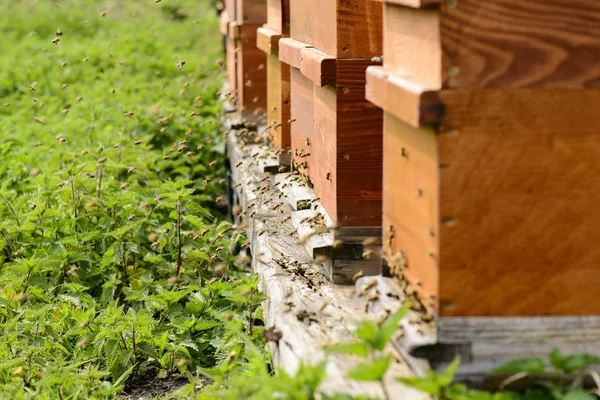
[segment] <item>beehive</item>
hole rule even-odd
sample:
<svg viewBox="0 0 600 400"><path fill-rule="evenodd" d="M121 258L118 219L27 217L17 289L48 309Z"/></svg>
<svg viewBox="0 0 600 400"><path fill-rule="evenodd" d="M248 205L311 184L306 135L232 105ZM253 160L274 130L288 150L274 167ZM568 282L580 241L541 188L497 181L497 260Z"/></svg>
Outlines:
<svg viewBox="0 0 600 400"><path fill-rule="evenodd" d="M264 53L256 47L257 30L266 20L266 0L232 0L226 2L226 8L224 13L229 20L227 24L227 37L226 42L227 52L227 70L229 90L234 93L237 101L238 109L246 116L252 116L266 111L266 79L267 61ZM221 26L226 24L222 21Z"/></svg>
<svg viewBox="0 0 600 400"><path fill-rule="evenodd" d="M600 251L594 243L600 236L595 198L600 191L596 176L600 171L600 121L600 3L591 0L563 1L461 0L441 3L433 1L387 0L384 5L384 67L370 67L367 73L367 97L384 110L383 210L384 260L390 273L408 281L423 302L443 317L476 316L586 315L600 313L600 303L588 296L600 281L595 269L600 259Z"/></svg>
<svg viewBox="0 0 600 400"><path fill-rule="evenodd" d="M291 68L291 147L294 166L309 180L329 216L341 226L357 228L381 226L381 202L382 112L366 100L364 89L366 67L375 63L370 59L382 53L381 31L382 3L366 0L342 2L327 0L319 2L290 0L290 38L279 40L279 59Z"/></svg>
<svg viewBox="0 0 600 400"><path fill-rule="evenodd" d="M257 30L257 47L267 54L267 119L270 135L275 146L280 149L285 150L290 149L290 70L289 65L281 63L279 59L279 39L289 37L289 0L267 0L267 23Z"/></svg>

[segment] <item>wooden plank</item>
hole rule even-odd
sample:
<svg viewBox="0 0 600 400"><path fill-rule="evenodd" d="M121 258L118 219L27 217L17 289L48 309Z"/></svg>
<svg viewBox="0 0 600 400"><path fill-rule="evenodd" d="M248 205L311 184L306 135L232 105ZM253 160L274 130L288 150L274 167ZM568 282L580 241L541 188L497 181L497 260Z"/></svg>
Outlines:
<svg viewBox="0 0 600 400"><path fill-rule="evenodd" d="M308 164L313 157L305 155L312 153L311 143L314 139L315 119L314 84L309 80L303 76L299 70L291 68L291 117L292 121L291 128L291 139L292 159L294 163L299 164L307 163L306 167L300 168L300 172L307 173L309 170Z"/></svg>
<svg viewBox="0 0 600 400"><path fill-rule="evenodd" d="M219 30L222 35L227 36L229 32L229 25L230 21L229 16L227 11L223 11L220 16L219 23Z"/></svg>
<svg viewBox="0 0 600 400"><path fill-rule="evenodd" d="M302 60L300 69L303 75L305 76L318 86L322 87L328 85L335 85L336 81L336 74L337 70L336 65L336 59L325 53L314 48L304 48L301 52L301 56Z"/></svg>
<svg viewBox="0 0 600 400"><path fill-rule="evenodd" d="M427 7L437 6L441 5L442 1L440 0L385 0L386 3L416 8L420 8Z"/></svg>
<svg viewBox="0 0 600 400"><path fill-rule="evenodd" d="M355 58L371 58L383 55L383 32L382 28L383 24L382 15L383 5L381 1L365 0L342 0L337 2L338 9L335 22L337 27L337 44L336 51L331 51L328 45L321 50L334 55L338 58L348 59ZM329 43L334 43L330 38L324 37L324 44ZM323 15L319 11L316 16ZM317 44L315 47L320 48Z"/></svg>
<svg viewBox="0 0 600 400"><path fill-rule="evenodd" d="M237 0L236 9L236 21L241 24L261 24L266 22L267 18L267 5L266 0Z"/></svg>
<svg viewBox="0 0 600 400"><path fill-rule="evenodd" d="M302 50L313 46L297 40L288 38L284 38L279 41L279 59L283 62L295 68L300 69L302 62Z"/></svg>
<svg viewBox="0 0 600 400"><path fill-rule="evenodd" d="M341 226L380 226L382 214L381 208L383 137L382 131L383 113L380 109L365 99L365 72L367 67L372 64L370 60L338 60L337 65L336 108L337 123L335 127L336 136L335 151L337 169L335 178L337 209L336 219ZM321 131L322 135L332 135L326 129ZM324 184L325 175L320 173L319 177ZM321 197L322 192L317 191Z"/></svg>
<svg viewBox="0 0 600 400"><path fill-rule="evenodd" d="M256 31L259 25L243 25L240 32L244 34L238 40L237 38L239 49L237 56L237 87L239 108L244 114L248 115L259 112L266 112L267 98L266 54L256 47ZM253 36L249 35L254 32Z"/></svg>
<svg viewBox="0 0 600 400"><path fill-rule="evenodd" d="M290 37L299 41L313 45L313 20L312 13L320 8L321 0L290 0Z"/></svg>
<svg viewBox="0 0 600 400"><path fill-rule="evenodd" d="M384 66L392 72L432 90L441 88L442 72L442 50L440 38L440 14L438 10L433 8L419 9L414 9L386 3L384 7L384 30L386 39L384 45Z"/></svg>
<svg viewBox="0 0 600 400"><path fill-rule="evenodd" d="M266 26L263 26L257 29L257 47L263 51L268 55L278 54L279 48L279 39L281 39L282 35Z"/></svg>
<svg viewBox="0 0 600 400"><path fill-rule="evenodd" d="M597 266L600 261L600 247L594 245L600 237L600 208L596 205L600 194L598 179L600 172L600 142L598 116L600 112L600 90L547 90L521 89L497 91L442 91L441 96L446 108L446 115L441 125L439 139L440 189L440 294L442 303L447 305L440 310L442 316L575 315L600 314L600 301L591 295L600 284ZM399 204L393 207L407 216L412 214ZM423 172L415 172L415 176L422 176Z"/></svg>
<svg viewBox="0 0 600 400"><path fill-rule="evenodd" d="M460 0L454 8L444 4L441 9L441 41L443 49L443 67L444 87L455 88L517 88L526 87L549 88L600 88L600 3L596 0L536 0L530 1L508 0Z"/></svg>
<svg viewBox="0 0 600 400"><path fill-rule="evenodd" d="M269 133L276 148L285 150L290 148L291 144L290 107L290 89L291 84L290 79L290 66L281 62L276 55L267 55L267 119L269 127Z"/></svg>
<svg viewBox="0 0 600 400"><path fill-rule="evenodd" d="M366 98L384 110L405 122L414 127L438 123L443 116L444 108L437 90L429 90L417 83L403 77L398 76L383 67L376 67L372 66L367 69L367 81Z"/></svg>
<svg viewBox="0 0 600 400"><path fill-rule="evenodd" d="M235 21L236 20L237 12L237 0L225 0L225 10L226 10L231 21Z"/></svg>
<svg viewBox="0 0 600 400"><path fill-rule="evenodd" d="M236 45L236 40L227 36L226 41L226 60L227 82L228 90L233 93L237 93L237 58L238 48Z"/></svg>
<svg viewBox="0 0 600 400"><path fill-rule="evenodd" d="M439 176L436 131L432 128L414 128L386 112L384 119L383 192L383 231L384 255L392 275L408 280L424 304L436 310L439 289L438 254L439 222L438 187ZM464 281L458 281L460 285L464 287Z"/></svg>
<svg viewBox="0 0 600 400"><path fill-rule="evenodd" d="M280 33L284 37L289 37L290 31L290 0L267 0L267 24L270 29Z"/></svg>
<svg viewBox="0 0 600 400"><path fill-rule="evenodd" d="M600 355L597 344L600 339L600 316L537 317L441 317L439 323L439 341L449 343L471 343L471 361L461 363L457 378L462 381L480 380L479 384L489 384L495 379L498 383L498 377L486 376L490 370L506 362L523 357L534 357L545 358L554 349L559 348L565 355L578 354Z"/></svg>

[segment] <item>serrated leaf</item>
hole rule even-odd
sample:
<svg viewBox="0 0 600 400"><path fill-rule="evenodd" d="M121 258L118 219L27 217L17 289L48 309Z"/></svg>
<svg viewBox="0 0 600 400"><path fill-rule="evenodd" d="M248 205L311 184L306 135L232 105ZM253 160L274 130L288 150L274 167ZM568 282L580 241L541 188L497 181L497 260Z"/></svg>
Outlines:
<svg viewBox="0 0 600 400"><path fill-rule="evenodd" d="M383 350L392 337L395 331L397 330L399 322L405 317L408 312L410 308L410 304L404 304L398 311L388 317L381 325L375 338L372 343L373 347L378 350Z"/></svg>
<svg viewBox="0 0 600 400"><path fill-rule="evenodd" d="M506 363L499 367L494 369L493 372L510 373L518 373L523 372L531 374L540 374L545 372L545 366L543 362L540 358L524 358L522 359L517 359Z"/></svg>
<svg viewBox="0 0 600 400"><path fill-rule="evenodd" d="M386 356L373 361L359 364L348 373L348 377L355 380L360 381L377 381L382 380L390 365L392 358L391 356Z"/></svg>
<svg viewBox="0 0 600 400"><path fill-rule="evenodd" d="M362 357L366 357L368 355L369 351L368 347L364 343L360 342L354 343L345 343L335 344L330 346L326 346L322 349L329 353L340 354L346 354L358 356Z"/></svg>

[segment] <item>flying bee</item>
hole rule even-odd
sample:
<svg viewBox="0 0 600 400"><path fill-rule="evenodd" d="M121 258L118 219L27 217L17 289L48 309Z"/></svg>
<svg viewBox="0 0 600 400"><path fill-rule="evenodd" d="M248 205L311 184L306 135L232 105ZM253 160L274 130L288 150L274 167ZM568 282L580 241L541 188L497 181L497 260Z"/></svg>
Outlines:
<svg viewBox="0 0 600 400"><path fill-rule="evenodd" d="M364 272L362 270L353 275L352 280L353 281L355 282L357 280L361 277L364 276Z"/></svg>
<svg viewBox="0 0 600 400"><path fill-rule="evenodd" d="M67 84L63 84L61 87L61 89L65 89L69 87L69 85Z"/></svg>
<svg viewBox="0 0 600 400"><path fill-rule="evenodd" d="M373 250L367 249L369 250L365 250L362 254L362 258L366 259L370 259L373 256L374 252Z"/></svg>
<svg viewBox="0 0 600 400"><path fill-rule="evenodd" d="M331 181L331 173L329 172L327 172L325 178L326 180Z"/></svg>
<svg viewBox="0 0 600 400"><path fill-rule="evenodd" d="M57 28L56 32L55 33L56 36L62 36L63 34L63 32L59 29L61 28Z"/></svg>
<svg viewBox="0 0 600 400"><path fill-rule="evenodd" d="M181 71L186 63L184 60L180 60L182 61L178 61L180 62L176 64L177 69L179 69ZM156 3L156 0L155 1Z"/></svg>
<svg viewBox="0 0 600 400"><path fill-rule="evenodd" d="M198 113L197 111L193 111L191 112L190 112L189 116L192 117L193 117L199 114Z"/></svg>
<svg viewBox="0 0 600 400"><path fill-rule="evenodd" d="M27 86L29 87L28 88L32 91L36 91L36 85L35 83Z"/></svg>
<svg viewBox="0 0 600 400"><path fill-rule="evenodd" d="M210 162L209 165L211 168L215 168L217 164L217 161L214 161L214 160Z"/></svg>
<svg viewBox="0 0 600 400"><path fill-rule="evenodd" d="M61 39L60 38L56 38L54 39L53 39L51 43L54 44L58 44L58 41L59 43Z"/></svg>
<svg viewBox="0 0 600 400"><path fill-rule="evenodd" d="M65 115L66 115L71 111L68 109L64 109L60 111Z"/></svg>
<svg viewBox="0 0 600 400"><path fill-rule="evenodd" d="M129 187L129 183L123 183L120 187L121 190L125 190Z"/></svg>
<svg viewBox="0 0 600 400"><path fill-rule="evenodd" d="M77 102L80 102L84 99L83 98L82 96L78 96L76 99Z"/></svg>
<svg viewBox="0 0 600 400"><path fill-rule="evenodd" d="M84 63L87 63L89 60L88 56L87 58L86 56L83 60Z"/></svg>
<svg viewBox="0 0 600 400"><path fill-rule="evenodd" d="M128 220L132 221L133 220L137 217L134 215L132 215L128 217Z"/></svg>
<svg viewBox="0 0 600 400"><path fill-rule="evenodd" d="M121 144L119 143L117 143L113 145L113 148L117 149L115 148L120 148Z"/></svg>
<svg viewBox="0 0 600 400"><path fill-rule="evenodd" d="M169 160L170 158L170 156L165 156L164 155L163 160Z"/></svg>
<svg viewBox="0 0 600 400"><path fill-rule="evenodd" d="M136 167L130 167L127 172L129 174L135 171L136 169Z"/></svg>
<svg viewBox="0 0 600 400"><path fill-rule="evenodd" d="M102 11L100 15L101 17L105 17L106 16L108 12L106 11Z"/></svg>
<svg viewBox="0 0 600 400"><path fill-rule="evenodd" d="M131 117L135 114L133 112L129 111L130 112L125 112L123 115L126 117Z"/></svg>
<svg viewBox="0 0 600 400"><path fill-rule="evenodd" d="M38 117L34 117L33 120L35 122L41 124L45 124L45 121Z"/></svg>
<svg viewBox="0 0 600 400"><path fill-rule="evenodd" d="M141 145L143 142L142 140L138 140L134 142L134 145L137 146Z"/></svg>
<svg viewBox="0 0 600 400"><path fill-rule="evenodd" d="M235 167L237 168L241 166L243 163L243 161L238 161L240 162L236 163Z"/></svg>
<svg viewBox="0 0 600 400"><path fill-rule="evenodd" d="M62 62L61 65L63 68L67 66L67 62Z"/></svg>

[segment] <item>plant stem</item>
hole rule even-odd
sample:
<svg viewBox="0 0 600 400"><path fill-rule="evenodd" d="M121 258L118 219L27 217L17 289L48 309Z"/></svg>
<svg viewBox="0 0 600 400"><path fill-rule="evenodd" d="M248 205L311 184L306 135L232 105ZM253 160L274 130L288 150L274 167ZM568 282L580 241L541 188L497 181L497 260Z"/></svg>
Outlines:
<svg viewBox="0 0 600 400"><path fill-rule="evenodd" d="M97 183L96 192L98 200L100 200L102 192L101 191L101 186L103 174L103 169L102 167L98 167L97 170Z"/></svg>
<svg viewBox="0 0 600 400"><path fill-rule="evenodd" d="M75 184L74 177L71 173L69 176L69 178L72 191L72 195L73 209L74 219L77 219L78 215L77 208L76 197Z"/></svg>
<svg viewBox="0 0 600 400"><path fill-rule="evenodd" d="M181 226L181 215L182 211L181 208L182 202L181 198L180 198L177 203L177 227L178 249L178 253L177 264L176 275L174 276L178 277L179 275L182 263L182 249Z"/></svg>

